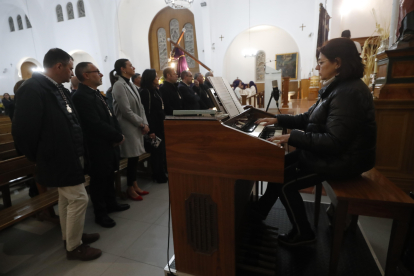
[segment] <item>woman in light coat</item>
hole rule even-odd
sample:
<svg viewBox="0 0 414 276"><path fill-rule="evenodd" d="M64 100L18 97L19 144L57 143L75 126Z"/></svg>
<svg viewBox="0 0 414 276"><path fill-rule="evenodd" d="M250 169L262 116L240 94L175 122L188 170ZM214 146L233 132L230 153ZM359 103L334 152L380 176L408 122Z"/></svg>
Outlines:
<svg viewBox="0 0 414 276"><path fill-rule="evenodd" d="M127 175L127 183L128 187L127 192L128 197L134 200L142 200L141 196L149 193L139 188L137 184L137 167L139 156L145 153L144 144L144 135L148 133L149 129L148 123L142 103L138 91L133 83L129 80L135 73L135 69L129 60L125 59L120 59L115 62L115 69L110 73L111 83L114 83L112 90L114 112L120 125L122 132L125 137L125 142L120 146L121 152L121 157L128 158Z"/></svg>

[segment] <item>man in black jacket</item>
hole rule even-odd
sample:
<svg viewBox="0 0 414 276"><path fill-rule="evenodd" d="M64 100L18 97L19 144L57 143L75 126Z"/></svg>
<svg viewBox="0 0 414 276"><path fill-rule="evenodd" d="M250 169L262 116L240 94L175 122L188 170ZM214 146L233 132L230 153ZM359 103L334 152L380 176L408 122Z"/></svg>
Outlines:
<svg viewBox="0 0 414 276"><path fill-rule="evenodd" d="M215 89L214 88L210 82L208 78L209 77L214 77L213 73L211 72L207 72L205 75L205 83L204 81L205 86L209 89L211 88Z"/></svg>
<svg viewBox="0 0 414 276"><path fill-rule="evenodd" d="M193 90L199 95L200 99L200 105L201 109L209 109L214 107L214 105L209 95L207 89L209 89L205 86L204 81L203 75L200 73L196 73L195 76L195 80L197 80L197 81L193 87Z"/></svg>
<svg viewBox="0 0 414 276"><path fill-rule="evenodd" d="M36 163L36 179L39 184L49 187L58 187L59 199L59 213L63 239L66 245L68 259L76 259L84 261L98 258L102 254L101 250L85 246L99 239L99 234L83 234L84 223L88 199L84 184L84 164L87 164L87 156L84 146L83 135L78 116L70 97L70 92L63 87L62 83L68 82L73 74L73 58L63 50L56 48L48 51L44 58L43 65L46 70L45 74L34 73L19 89L12 129L13 138L19 149L29 160Z"/></svg>
<svg viewBox="0 0 414 276"><path fill-rule="evenodd" d="M173 115L174 110L183 110L183 101L176 84L177 82L178 76L175 70L171 67L167 67L163 72L163 77L164 75L165 80L160 90L164 103L164 111L166 115Z"/></svg>
<svg viewBox="0 0 414 276"><path fill-rule="evenodd" d="M181 73L181 77L182 81L180 82L178 87L180 95L182 96L183 102L183 110L200 110L200 98L197 93L190 88L193 78L191 71L184 71Z"/></svg>
<svg viewBox="0 0 414 276"><path fill-rule="evenodd" d="M116 225L115 221L108 216L108 213L116 211L124 211L131 207L127 204L118 204L115 199L114 178L114 171L119 169L119 160L120 154L119 145L125 140L116 118L106 102L106 100L96 88L102 84L102 75L95 65L89 62L81 62L76 66L75 73L80 82L78 89L72 97L74 103L77 111L82 122L82 129L86 138L86 142L90 155L91 166L89 174L91 176L90 183L90 193L95 215L95 222L103 227L110 228Z"/></svg>

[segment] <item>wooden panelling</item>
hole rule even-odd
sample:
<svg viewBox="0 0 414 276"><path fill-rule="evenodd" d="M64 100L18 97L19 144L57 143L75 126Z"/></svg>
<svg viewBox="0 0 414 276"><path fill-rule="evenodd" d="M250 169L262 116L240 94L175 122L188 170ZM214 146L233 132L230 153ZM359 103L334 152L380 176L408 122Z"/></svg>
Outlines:
<svg viewBox="0 0 414 276"><path fill-rule="evenodd" d="M167 161L168 166L174 242L174 249L177 270L190 275L209 276L207 275L234 276L236 271L236 252L240 226L243 221L242 214L248 201L253 185L253 181L260 180L279 182L283 181L284 163L284 150L269 142L252 136L224 125L220 121L203 119L196 120L175 118L164 121ZM217 250L210 254L201 254L196 252L188 242L186 220L185 203L192 193L210 195L213 202L217 205L218 245ZM257 110L256 113L263 113L263 116L270 117L267 113Z"/></svg>
<svg viewBox="0 0 414 276"><path fill-rule="evenodd" d="M414 61L410 60L408 61L402 61L394 62L393 65L391 76L394 78L401 78L414 77Z"/></svg>
<svg viewBox="0 0 414 276"><path fill-rule="evenodd" d="M414 189L414 100L382 100L378 99L374 101L376 111L377 131L377 135L376 168L380 171L394 183L399 187L405 191L409 191Z"/></svg>
<svg viewBox="0 0 414 276"><path fill-rule="evenodd" d="M235 210L234 203L235 180L222 178L179 174L169 172L169 179L171 202L171 208L174 234L174 253L176 257L176 266L178 271L184 272L193 275L235 275L235 218L234 214ZM212 255L208 255L196 253L187 241L187 232L186 223L185 202L192 193L209 194L217 205L218 217L218 233L219 245L217 250Z"/></svg>
<svg viewBox="0 0 414 276"><path fill-rule="evenodd" d="M310 84L310 80L308 79L302 79L301 82L300 91L301 89L300 98L303 99L307 99L308 97Z"/></svg>
<svg viewBox="0 0 414 276"><path fill-rule="evenodd" d="M194 20L194 15L190 10L186 9L173 9L169 7L166 7L159 12L154 18L151 24L149 31L148 37L150 53L150 59L151 67L157 71L159 77L163 76L162 75L162 70L160 69L158 47L157 30L160 28L164 28L166 32L167 39L171 38L170 31L170 21L175 18L179 21L179 28L180 33L186 23L192 23L194 30L194 56L198 59L197 37L196 30L196 26ZM194 73L192 74L199 72L199 66L196 62L195 68L189 69ZM167 40L167 47L168 55L170 54L172 45ZM185 48L184 39L182 39L180 45L181 47Z"/></svg>
<svg viewBox="0 0 414 276"><path fill-rule="evenodd" d="M265 84L263 83L255 83L257 87L257 93L262 92L260 91L265 91Z"/></svg>
<svg viewBox="0 0 414 276"><path fill-rule="evenodd" d="M258 180L268 181L280 183L283 181L283 172L284 150L278 147L274 144L249 135L224 125L219 121L164 120L166 137L168 168L169 173L173 172L178 173L222 177L235 179ZM245 148L249 148L252 153L246 153Z"/></svg>

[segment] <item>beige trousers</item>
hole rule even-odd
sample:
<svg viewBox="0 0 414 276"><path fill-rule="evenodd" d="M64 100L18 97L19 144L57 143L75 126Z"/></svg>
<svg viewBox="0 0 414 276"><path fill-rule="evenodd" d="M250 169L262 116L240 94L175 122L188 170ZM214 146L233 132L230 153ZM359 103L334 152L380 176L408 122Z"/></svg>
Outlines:
<svg viewBox="0 0 414 276"><path fill-rule="evenodd" d="M84 228L86 210L88 203L88 196L84 184L80 184L78 185L58 188L59 198L59 211L60 221L62 232L62 236L63 240L66 240L66 248L68 251L72 251L82 244L81 240Z"/></svg>

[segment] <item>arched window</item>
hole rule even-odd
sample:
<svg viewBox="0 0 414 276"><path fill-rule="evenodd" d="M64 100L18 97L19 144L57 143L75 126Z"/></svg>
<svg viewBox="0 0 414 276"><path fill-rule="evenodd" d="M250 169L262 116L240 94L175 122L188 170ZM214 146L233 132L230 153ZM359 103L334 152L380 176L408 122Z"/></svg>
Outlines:
<svg viewBox="0 0 414 276"><path fill-rule="evenodd" d="M19 30L23 30L23 26L22 19L20 15L18 15L17 18L18 28Z"/></svg>
<svg viewBox="0 0 414 276"><path fill-rule="evenodd" d="M9 22L10 32L14 32L15 31L14 22L12 17L9 17Z"/></svg>
<svg viewBox="0 0 414 276"><path fill-rule="evenodd" d="M256 59L255 69L256 73L256 82L264 82L265 78L265 69L266 59L266 55L264 51L261 50L257 52Z"/></svg>
<svg viewBox="0 0 414 276"><path fill-rule="evenodd" d="M26 25L27 28L32 28L32 26L27 16L28 15L25 15Z"/></svg>
<svg viewBox="0 0 414 276"><path fill-rule="evenodd" d="M68 2L66 6L68 16L68 20L74 19L74 13L73 6L71 2Z"/></svg>
<svg viewBox="0 0 414 276"><path fill-rule="evenodd" d="M62 7L61 5L57 5L56 7L57 21L60 22L64 21L63 16L63 12Z"/></svg>
<svg viewBox="0 0 414 276"><path fill-rule="evenodd" d="M85 17L85 11L84 4L83 0L78 0L77 4L78 14L79 17Z"/></svg>
<svg viewBox="0 0 414 276"><path fill-rule="evenodd" d="M184 25L184 27L186 30L184 37L185 43L185 50L187 51L194 56L195 51L194 46L194 32L193 25L190 23L188 23ZM186 57L187 63L189 68L194 68L196 65L195 61L191 58L186 55Z"/></svg>
<svg viewBox="0 0 414 276"><path fill-rule="evenodd" d="M172 41L177 42L178 39L180 35L179 24L178 20L176 19L172 19L170 22L170 36Z"/></svg>
<svg viewBox="0 0 414 276"><path fill-rule="evenodd" d="M161 70L165 69L168 65L168 56L167 47L166 32L164 28L160 28L157 32L158 42L158 49L160 66L160 70Z"/></svg>

